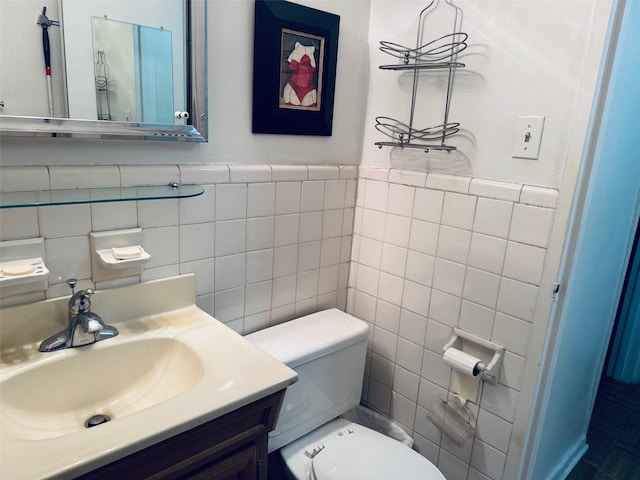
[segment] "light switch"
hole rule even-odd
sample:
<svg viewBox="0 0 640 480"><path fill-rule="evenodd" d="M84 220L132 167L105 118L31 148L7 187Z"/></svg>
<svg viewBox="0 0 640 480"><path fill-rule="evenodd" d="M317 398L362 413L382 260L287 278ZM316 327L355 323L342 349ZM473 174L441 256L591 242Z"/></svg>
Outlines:
<svg viewBox="0 0 640 480"><path fill-rule="evenodd" d="M545 117L543 116L519 116L516 121L516 125L512 150L512 157L517 158L538 159L539 155Z"/></svg>

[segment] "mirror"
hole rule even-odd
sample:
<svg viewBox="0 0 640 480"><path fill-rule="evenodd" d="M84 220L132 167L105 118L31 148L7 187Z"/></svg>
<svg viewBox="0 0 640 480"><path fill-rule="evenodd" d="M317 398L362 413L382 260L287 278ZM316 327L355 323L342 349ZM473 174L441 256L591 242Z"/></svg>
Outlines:
<svg viewBox="0 0 640 480"><path fill-rule="evenodd" d="M0 135L81 138L153 139L185 141L207 141L206 94L206 2L200 0L22 0L3 4L0 19Z"/></svg>
<svg viewBox="0 0 640 480"><path fill-rule="evenodd" d="M88 114L96 114L99 120L171 124L185 121L180 118L176 118L174 105L178 105L180 112L184 110L186 92L180 74L184 69L183 61L173 61L173 36L171 30L128 23L103 17L92 17L92 46L93 74L95 93L95 108L87 101L78 102L80 108L88 107ZM175 65L180 87L174 89L174 65ZM72 117L83 117L75 112L70 108ZM86 97L91 98L91 91ZM75 88L72 93L78 94ZM84 96L78 95L82 101Z"/></svg>

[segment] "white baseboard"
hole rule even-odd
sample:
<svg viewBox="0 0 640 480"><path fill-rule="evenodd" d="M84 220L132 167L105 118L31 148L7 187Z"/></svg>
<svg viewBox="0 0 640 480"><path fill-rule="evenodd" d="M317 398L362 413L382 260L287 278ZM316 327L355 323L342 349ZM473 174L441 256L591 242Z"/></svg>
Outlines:
<svg viewBox="0 0 640 480"><path fill-rule="evenodd" d="M551 472L547 480L565 480L570 473L586 452L588 448L585 435L581 435L567 453L562 457L560 462Z"/></svg>

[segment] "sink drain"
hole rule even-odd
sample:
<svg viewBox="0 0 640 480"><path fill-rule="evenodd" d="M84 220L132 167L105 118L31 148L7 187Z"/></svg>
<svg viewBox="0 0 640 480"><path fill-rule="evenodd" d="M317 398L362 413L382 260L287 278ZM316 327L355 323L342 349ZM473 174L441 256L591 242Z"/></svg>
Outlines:
<svg viewBox="0 0 640 480"><path fill-rule="evenodd" d="M109 422L111 420L111 416L100 414L98 414L91 417L85 421L85 427L88 428L94 427L99 425L105 423Z"/></svg>

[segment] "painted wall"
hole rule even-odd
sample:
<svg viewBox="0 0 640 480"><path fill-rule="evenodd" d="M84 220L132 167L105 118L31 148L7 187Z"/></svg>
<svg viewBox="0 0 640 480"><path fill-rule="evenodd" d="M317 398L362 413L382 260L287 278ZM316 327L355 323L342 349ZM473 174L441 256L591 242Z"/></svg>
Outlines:
<svg viewBox="0 0 640 480"><path fill-rule="evenodd" d="M363 151L363 164L385 167L426 169L446 173L470 175L475 177L553 187L559 186L565 163L569 157L568 140L574 135L582 140L583 131L576 131L573 117L580 114L580 102L591 102L596 71L588 54L589 38L600 36L606 30L608 3L590 0L570 1L519 2L459 0L455 3L463 9L463 30L469 34L468 47L458 58L467 67L456 71L449 121L461 123L462 134L450 142L460 150L453 153L431 153L428 158L419 151L375 147L374 142L387 139L374 128L376 116L388 116L409 122L412 74L378 70L379 65L393 63L392 58L379 50L379 42L383 40L415 47L419 12L427 3L419 0L373 0L369 36L370 78ZM446 91L446 79L443 72L423 72L420 76L415 126L421 128L442 123L443 101ZM511 152L517 115L541 115L546 117L539 160L513 159ZM449 23L427 18L425 41L449 32Z"/></svg>
<svg viewBox="0 0 640 480"><path fill-rule="evenodd" d="M640 3L629 0L626 5L608 91L602 112L602 125L597 138L584 206L584 215L578 235L572 267L567 276L566 297L560 311L560 325L551 364L549 386L543 402L537 454L532 460L528 478L564 478L586 445L584 436L590 420L593 403L613 325L640 211L640 148L636 142L637 106L640 101L640 70L634 59L640 58L640 34L636 27L640 21ZM566 457L558 459L558 452L568 452Z"/></svg>
<svg viewBox="0 0 640 480"><path fill-rule="evenodd" d="M367 40L370 4L368 0L342 1L305 1L300 3L341 16L333 130L333 137L258 135L251 134L253 47L253 0L208 0L208 31L209 41L208 60L209 82L209 144L182 144L147 142L87 141L31 140L3 138L0 147L2 165L36 165L174 164L178 161L197 164L213 163L278 164L358 164L361 155L364 114L367 93L368 57Z"/></svg>

